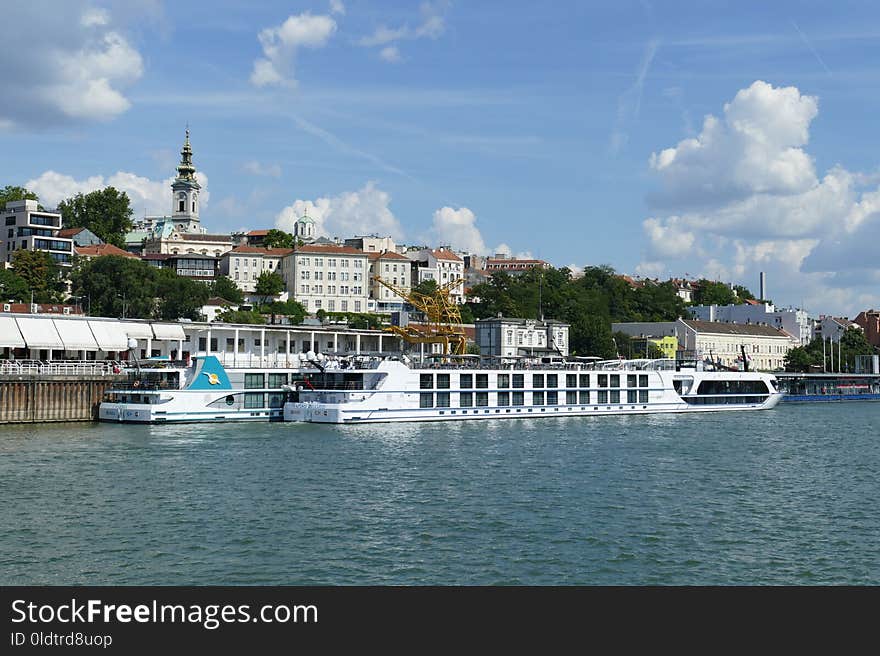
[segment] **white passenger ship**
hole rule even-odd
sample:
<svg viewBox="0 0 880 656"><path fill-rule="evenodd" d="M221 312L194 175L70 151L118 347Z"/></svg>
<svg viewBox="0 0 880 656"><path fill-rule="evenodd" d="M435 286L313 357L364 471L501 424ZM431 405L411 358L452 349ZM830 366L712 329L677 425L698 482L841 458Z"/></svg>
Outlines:
<svg viewBox="0 0 880 656"><path fill-rule="evenodd" d="M552 363L503 359L490 361L474 356L446 356L445 363L427 367L412 367L406 359L373 359L350 362L345 370L317 369L289 388L296 396L284 404L284 421L347 424L572 416L758 410L773 408L781 399L774 376L754 371L710 371L703 363L660 360L598 361L590 358Z"/></svg>
<svg viewBox="0 0 880 656"><path fill-rule="evenodd" d="M98 418L102 421L140 423L196 422L241 420L262 421L282 421L283 407L287 393L283 387L302 378L301 368L261 367L243 367L226 370L215 355L197 356L190 365L168 361L149 361L127 370L127 380L114 385L106 391L99 407Z"/></svg>

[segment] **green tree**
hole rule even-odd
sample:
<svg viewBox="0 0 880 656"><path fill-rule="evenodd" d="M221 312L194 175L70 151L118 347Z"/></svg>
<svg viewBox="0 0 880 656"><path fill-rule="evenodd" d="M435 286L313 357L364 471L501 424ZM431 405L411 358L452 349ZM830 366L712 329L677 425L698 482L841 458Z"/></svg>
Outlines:
<svg viewBox="0 0 880 656"><path fill-rule="evenodd" d="M737 297L733 290L724 283L701 279L694 284L694 305L724 305L735 304L737 301Z"/></svg>
<svg viewBox="0 0 880 656"><path fill-rule="evenodd" d="M125 235L132 230L132 211L127 194L110 187L85 194L80 193L73 197L59 203L58 208L62 215L62 222L65 227L85 227L105 242L125 249Z"/></svg>
<svg viewBox="0 0 880 656"><path fill-rule="evenodd" d="M0 268L0 298L4 301L29 301L30 297L30 290L27 281L13 271Z"/></svg>
<svg viewBox="0 0 880 656"><path fill-rule="evenodd" d="M265 319L260 313L253 310L235 310L231 308L227 308L217 314L215 321L228 323L251 324L257 325L266 323Z"/></svg>
<svg viewBox="0 0 880 656"><path fill-rule="evenodd" d="M264 271L258 276L255 287L255 294L262 298L262 304L267 303L269 298L279 295L284 291L284 282L281 276L276 272Z"/></svg>
<svg viewBox="0 0 880 656"><path fill-rule="evenodd" d="M307 313L302 304L292 300L282 302L280 301L273 302L263 306L262 310L272 314L272 322L276 315L287 316L291 324L301 324Z"/></svg>
<svg viewBox="0 0 880 656"><path fill-rule="evenodd" d="M198 321L205 320L201 310L208 298L210 291L209 287L203 283L187 278L179 276L171 270L166 269L158 271L156 292L160 300L157 309L158 318L173 321L183 318Z"/></svg>
<svg viewBox="0 0 880 656"><path fill-rule="evenodd" d="M789 350L784 359L784 366L786 371L797 372L808 372L817 368L821 368L821 351L818 358L814 354L808 347L796 347Z"/></svg>
<svg viewBox="0 0 880 656"><path fill-rule="evenodd" d="M411 291L420 294L428 296L436 293L438 286L435 280L431 279L426 279L412 287Z"/></svg>
<svg viewBox="0 0 880 656"><path fill-rule="evenodd" d="M742 303L747 300L766 300L764 299L756 299L756 298L749 289L744 286L740 285L734 285L732 289L736 292L737 298L737 303L741 304Z"/></svg>
<svg viewBox="0 0 880 656"><path fill-rule="evenodd" d="M24 187L7 185L2 189L0 189L0 209L5 208L6 203L10 201L29 200L39 200L37 194L28 190ZM38 207L42 210L42 205Z"/></svg>
<svg viewBox="0 0 880 656"><path fill-rule="evenodd" d="M270 229L263 241L263 246L267 248L283 248L292 249L295 245L295 239L293 235L287 232L276 229Z"/></svg>
<svg viewBox="0 0 880 656"><path fill-rule="evenodd" d="M90 298L92 316L143 318L148 319L155 317L159 270L142 261L120 256L101 256L85 263L71 274L73 293L77 296Z"/></svg>
<svg viewBox="0 0 880 656"><path fill-rule="evenodd" d="M239 304L243 303L244 299L243 293L228 276L220 276L210 285L210 295L218 297L228 301L234 304Z"/></svg>
<svg viewBox="0 0 880 656"><path fill-rule="evenodd" d="M42 251L18 250L13 253L12 260L12 267L15 274L20 278L24 280L33 296L35 302L43 303L56 302L61 300L65 286L61 276L60 268L54 259L47 253Z"/></svg>

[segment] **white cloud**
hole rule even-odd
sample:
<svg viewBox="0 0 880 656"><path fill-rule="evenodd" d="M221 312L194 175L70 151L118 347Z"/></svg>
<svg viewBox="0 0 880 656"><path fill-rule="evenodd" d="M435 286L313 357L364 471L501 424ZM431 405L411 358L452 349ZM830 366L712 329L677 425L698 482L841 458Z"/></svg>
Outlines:
<svg viewBox="0 0 880 656"><path fill-rule="evenodd" d="M397 28L390 28L385 25L379 25L371 35L360 39L357 44L367 47L385 46L379 54L382 59L389 62L401 62L401 55L396 45L391 45L398 41L405 40L416 40L424 38L436 40L445 32L446 26L445 14L449 6L448 2L440 1L438 2L423 2L420 7L421 16L420 21L414 28L407 23Z"/></svg>
<svg viewBox="0 0 880 656"><path fill-rule="evenodd" d="M381 49L379 53L380 58L390 63L396 63L402 61L401 56L399 50L396 46L388 46Z"/></svg>
<svg viewBox="0 0 880 656"><path fill-rule="evenodd" d="M15 89L15 102L6 102L0 110L0 123L9 127L24 126L41 126L78 121L104 121L112 119L129 109L131 105L123 91L143 75L143 59L118 29L112 27L111 15L107 10L90 7L84 2L55 3L50 12L36 3L14 3L5 8L4 19L7 25L27 26L27 29L7 30L4 34L4 56L0 56L0 76L8 89ZM40 34L39 47L34 47L33 34Z"/></svg>
<svg viewBox="0 0 880 656"><path fill-rule="evenodd" d="M345 15L346 13L346 8L341 0L330 0L330 10L332 14Z"/></svg>
<svg viewBox="0 0 880 656"><path fill-rule="evenodd" d="M773 282L770 296L778 303L803 304L813 312L855 313L866 299L880 299L870 281L877 271L876 244L880 242L880 194L875 176L851 172L838 165L818 177L813 159L805 149L809 141L811 121L818 115L818 100L792 87L775 87L758 80L725 105L723 118L707 115L700 134L652 155L649 164L660 180L663 191L649 198L658 213L642 222L647 242L639 273L645 275L662 273L674 262L677 272L684 266L695 275L743 283L752 288L757 285L758 272L765 271ZM858 272L861 276L842 276L841 272Z"/></svg>
<svg viewBox="0 0 880 656"><path fill-rule="evenodd" d="M337 29L337 23L328 15L314 15L307 12L297 15L291 15L280 26L263 29L258 36L265 57L255 60L250 82L258 87L274 85L287 86L295 86L294 72L296 53L302 47L316 49L324 46Z"/></svg>
<svg viewBox="0 0 880 656"><path fill-rule="evenodd" d="M345 192L333 197L322 197L313 201L298 199L292 204L282 209L277 216L275 223L276 227L292 233L294 222L306 213L316 222L316 228L319 235L342 238L354 235L372 234L387 235L399 240L403 235L403 230L398 220L389 207L391 199L389 194L377 188L373 182L368 182L361 190Z"/></svg>
<svg viewBox="0 0 880 656"><path fill-rule="evenodd" d="M243 169L247 172L259 176L263 176L279 178L283 172L279 164L264 164L254 160L246 162L243 166Z"/></svg>
<svg viewBox="0 0 880 656"><path fill-rule="evenodd" d="M128 194L136 218L145 215L168 215L171 209L171 192L170 187L173 177L162 180L154 180L125 171L119 171L107 177L99 174L78 181L72 176L48 170L36 178L26 182L24 186L38 195L42 204L47 207L54 207L61 201L80 193L86 193L112 186ZM203 213L210 199L207 176L200 171L195 174L201 187L200 197L201 213Z"/></svg>
<svg viewBox="0 0 880 656"><path fill-rule="evenodd" d="M457 209L446 206L434 211L431 233L437 245L449 245L454 249L476 254L488 254L488 249L479 230L476 225L476 217L472 211L465 207Z"/></svg>

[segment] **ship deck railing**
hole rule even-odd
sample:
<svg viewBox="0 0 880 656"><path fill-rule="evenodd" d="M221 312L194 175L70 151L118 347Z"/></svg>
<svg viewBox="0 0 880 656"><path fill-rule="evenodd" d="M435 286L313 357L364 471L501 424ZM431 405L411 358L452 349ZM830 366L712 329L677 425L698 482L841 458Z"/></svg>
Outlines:
<svg viewBox="0 0 880 656"><path fill-rule="evenodd" d="M7 375L39 376L58 375L71 375L100 376L119 374L125 364L118 361L103 360L99 361L91 360L82 361L74 360L51 361L29 360L0 360L0 374Z"/></svg>

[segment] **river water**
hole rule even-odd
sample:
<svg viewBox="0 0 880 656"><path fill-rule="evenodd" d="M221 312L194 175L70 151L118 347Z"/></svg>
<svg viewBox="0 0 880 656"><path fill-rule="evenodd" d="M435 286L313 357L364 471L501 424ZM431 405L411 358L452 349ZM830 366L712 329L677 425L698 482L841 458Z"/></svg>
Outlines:
<svg viewBox="0 0 880 656"><path fill-rule="evenodd" d="M78 424L0 427L0 584L644 584L880 584L880 402L853 403L785 406L761 412L346 426L241 423L149 426Z"/></svg>

